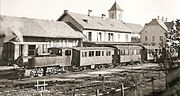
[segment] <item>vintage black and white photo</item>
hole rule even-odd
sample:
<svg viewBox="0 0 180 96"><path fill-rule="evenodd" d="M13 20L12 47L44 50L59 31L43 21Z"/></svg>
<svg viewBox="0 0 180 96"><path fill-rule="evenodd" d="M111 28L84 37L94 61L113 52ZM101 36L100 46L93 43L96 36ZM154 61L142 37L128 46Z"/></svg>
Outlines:
<svg viewBox="0 0 180 96"><path fill-rule="evenodd" d="M0 0L0 96L180 96L180 11L180 0Z"/></svg>

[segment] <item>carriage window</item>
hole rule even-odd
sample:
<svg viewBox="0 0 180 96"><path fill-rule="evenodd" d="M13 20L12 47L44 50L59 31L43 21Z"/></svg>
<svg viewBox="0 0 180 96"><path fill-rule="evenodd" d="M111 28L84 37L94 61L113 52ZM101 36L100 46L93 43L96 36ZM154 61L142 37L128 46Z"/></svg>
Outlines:
<svg viewBox="0 0 180 96"><path fill-rule="evenodd" d="M19 45L19 55L22 56L23 54L23 45Z"/></svg>
<svg viewBox="0 0 180 96"><path fill-rule="evenodd" d="M94 56L94 51L89 51L89 57Z"/></svg>
<svg viewBox="0 0 180 96"><path fill-rule="evenodd" d="M66 50L65 53L66 56L70 56L71 54L71 50Z"/></svg>
<svg viewBox="0 0 180 96"><path fill-rule="evenodd" d="M93 56L92 55L92 51L89 51L89 57Z"/></svg>
<svg viewBox="0 0 180 96"><path fill-rule="evenodd" d="M127 50L129 49L125 50L125 55L129 55L129 50Z"/></svg>
<svg viewBox="0 0 180 96"><path fill-rule="evenodd" d="M82 57L85 57L84 52L82 52Z"/></svg>
<svg viewBox="0 0 180 96"><path fill-rule="evenodd" d="M106 50L106 56L108 56L108 52Z"/></svg>
<svg viewBox="0 0 180 96"><path fill-rule="evenodd" d="M94 56L94 51L92 51L92 56Z"/></svg>
<svg viewBox="0 0 180 96"><path fill-rule="evenodd" d="M62 56L62 49L55 48L52 48L48 49L48 52L52 55L57 55Z"/></svg>
<svg viewBox="0 0 180 96"><path fill-rule="evenodd" d="M82 57L87 57L87 52L82 52Z"/></svg>
<svg viewBox="0 0 180 96"><path fill-rule="evenodd" d="M96 51L96 56L100 56L100 51Z"/></svg>
<svg viewBox="0 0 180 96"><path fill-rule="evenodd" d="M133 55L133 50L131 48L129 51L130 56L131 55Z"/></svg>
<svg viewBox="0 0 180 96"><path fill-rule="evenodd" d="M110 56L111 55L111 51L107 51L106 54L106 56Z"/></svg>
<svg viewBox="0 0 180 96"><path fill-rule="evenodd" d="M28 55L35 55L35 50L36 46L34 45L29 45L28 48Z"/></svg>
<svg viewBox="0 0 180 96"><path fill-rule="evenodd" d="M137 55L137 50L134 50L133 53L135 55Z"/></svg>
<svg viewBox="0 0 180 96"><path fill-rule="evenodd" d="M102 56L104 56L104 51L102 51Z"/></svg>
<svg viewBox="0 0 180 96"><path fill-rule="evenodd" d="M121 55L125 55L125 50L121 50Z"/></svg>
<svg viewBox="0 0 180 96"><path fill-rule="evenodd" d="M87 52L83 52L85 53L85 57L87 57Z"/></svg>
<svg viewBox="0 0 180 96"><path fill-rule="evenodd" d="M136 53L136 55L140 55L140 50L137 50Z"/></svg>
<svg viewBox="0 0 180 96"><path fill-rule="evenodd" d="M111 51L109 51L109 57L111 55Z"/></svg>

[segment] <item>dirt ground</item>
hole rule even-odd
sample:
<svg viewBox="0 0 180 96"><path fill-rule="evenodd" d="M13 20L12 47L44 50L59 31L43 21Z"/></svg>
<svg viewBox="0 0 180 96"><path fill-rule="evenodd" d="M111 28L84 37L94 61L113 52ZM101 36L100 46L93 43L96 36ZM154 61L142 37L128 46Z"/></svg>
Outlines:
<svg viewBox="0 0 180 96"><path fill-rule="evenodd" d="M104 69L96 70L87 70L79 72L69 72L64 74L60 74L52 76L47 76L39 78L26 78L22 80L0 80L0 96L74 96L96 96L97 92L100 96L104 93L104 96L120 96L122 84L123 83L125 91L125 96L143 96L151 94L153 90L155 91L164 90L165 86L165 82L164 75L162 72L158 71L155 70L159 68L157 64L148 64L123 66L119 66L115 68ZM37 85L37 80L41 81L46 80L47 87L46 85L44 90L43 91L43 87L39 87L37 92L37 87L34 86ZM152 81L152 76L154 80Z"/></svg>

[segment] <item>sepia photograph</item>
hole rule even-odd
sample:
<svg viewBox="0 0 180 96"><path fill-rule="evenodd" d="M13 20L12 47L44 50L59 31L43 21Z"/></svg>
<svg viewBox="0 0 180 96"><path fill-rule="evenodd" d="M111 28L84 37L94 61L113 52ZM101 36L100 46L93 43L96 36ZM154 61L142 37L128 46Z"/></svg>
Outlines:
<svg viewBox="0 0 180 96"><path fill-rule="evenodd" d="M180 4L180 0L0 0L0 96L180 96Z"/></svg>

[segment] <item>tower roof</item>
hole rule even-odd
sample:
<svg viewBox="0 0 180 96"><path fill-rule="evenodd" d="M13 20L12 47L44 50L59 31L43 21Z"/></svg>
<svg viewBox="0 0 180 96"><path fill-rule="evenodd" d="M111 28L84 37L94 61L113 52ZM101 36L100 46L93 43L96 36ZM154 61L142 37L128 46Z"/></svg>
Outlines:
<svg viewBox="0 0 180 96"><path fill-rule="evenodd" d="M114 11L118 10L119 11L123 11L117 3L115 2L111 8L110 7L109 11Z"/></svg>

